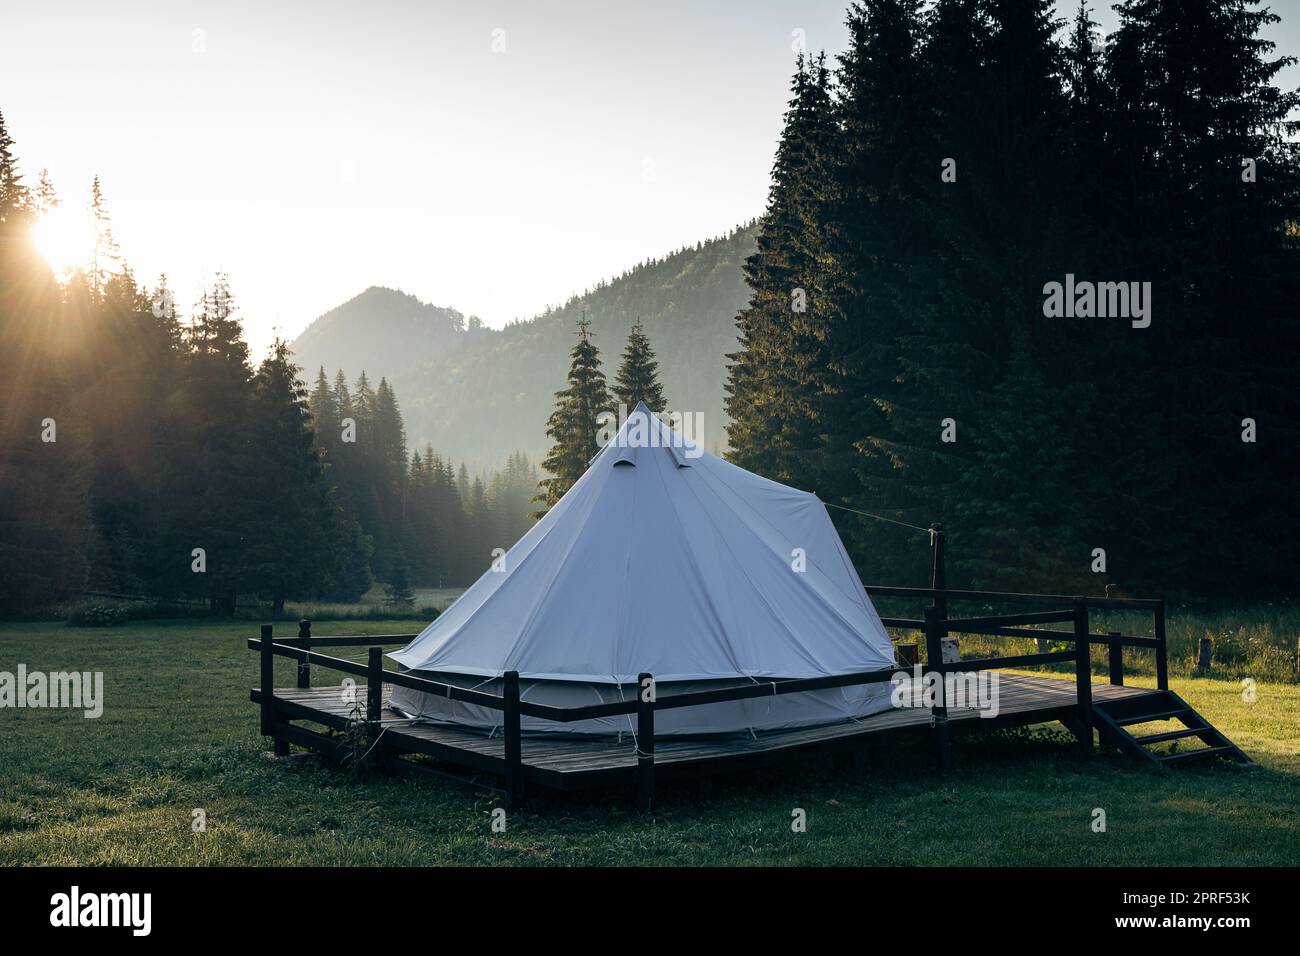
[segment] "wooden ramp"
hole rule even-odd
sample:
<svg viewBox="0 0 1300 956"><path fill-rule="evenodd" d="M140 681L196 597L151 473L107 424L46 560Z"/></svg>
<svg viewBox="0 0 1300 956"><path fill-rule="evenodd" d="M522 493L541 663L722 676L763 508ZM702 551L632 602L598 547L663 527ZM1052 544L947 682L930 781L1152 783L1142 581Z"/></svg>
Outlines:
<svg viewBox="0 0 1300 956"><path fill-rule="evenodd" d="M898 708L856 721L742 737L708 738L659 737L654 744L655 771L662 776L698 777L777 762L812 752L850 749L891 734L902 735L910 731L929 731L933 723L930 708ZM639 761L632 720L623 739L524 734L521 753L526 783L559 790L582 790L602 785L633 784ZM417 753L462 770L504 777L508 768L503 734L451 725L409 722L387 707L392 688L384 684L382 734L376 743L387 760ZM948 709L948 726L989 728L1059 721L1071 723L1077 708L1076 685L1070 680L999 673L999 710L997 716L983 719L975 709ZM293 720L309 721L340 731L357 719L357 704L345 698L344 687L276 688L275 705L282 718L276 725L277 735L336 757L340 748L338 737L286 725ZM1099 684L1092 688L1094 706L1113 705L1140 708L1148 698L1158 699L1163 692L1142 688ZM261 704L261 691L253 689L251 699Z"/></svg>

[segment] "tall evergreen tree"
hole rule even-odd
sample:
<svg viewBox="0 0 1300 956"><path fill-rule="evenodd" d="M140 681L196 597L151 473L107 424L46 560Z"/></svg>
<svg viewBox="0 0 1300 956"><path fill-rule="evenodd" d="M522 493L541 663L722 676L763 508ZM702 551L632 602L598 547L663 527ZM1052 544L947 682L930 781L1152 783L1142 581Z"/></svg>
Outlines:
<svg viewBox="0 0 1300 956"><path fill-rule="evenodd" d="M933 513L931 489L944 481L942 446L938 442L939 419L953 412L935 415L937 367L953 359L931 350L923 340L924 296L933 290L920 274L934 254L916 211L940 174L946 153L936 147L921 48L924 29L917 0L865 0L848 10L849 48L838 58L836 112L845 143L831 167L827 260L833 264L821 334L827 358L815 370L819 391L827 396L820 430L825 453L815 488L827 500L872 513L884 512L919 524L920 515ZM863 570L878 578L882 553L905 553L897 526L865 521L837 511L836 522L857 552L878 563Z"/></svg>
<svg viewBox="0 0 1300 956"><path fill-rule="evenodd" d="M339 439L341 414L335 396L323 366L320 366L309 400L309 406L318 443L325 450L333 448Z"/></svg>
<svg viewBox="0 0 1300 956"><path fill-rule="evenodd" d="M187 349L183 386L174 396L175 405L162 427L164 496L166 503L162 552L165 563L159 588L166 594L204 594L214 610L232 616L239 592L253 587L244 552L256 530L257 504L250 493L250 480L258 465L247 439L247 424L250 418L253 373L227 278L220 274L211 288L203 293L192 321L184 331ZM203 563L193 556L194 548L203 550Z"/></svg>
<svg viewBox="0 0 1300 956"><path fill-rule="evenodd" d="M566 388L556 393L556 408L548 419L546 434L554 443L550 453L542 464L549 476L540 481L540 490L534 500L542 505L538 515L553 507L585 471L590 461L600 449L598 434L600 427L598 415L610 411L611 403L600 361L600 353L592 341L586 315L578 323L578 341L571 351L571 365Z"/></svg>
<svg viewBox="0 0 1300 956"><path fill-rule="evenodd" d="M340 563L333 548L339 541L334 523L340 518L327 483L308 405L306 389L298 379L299 368L292 363L287 343L277 339L254 377L249 423L249 440L257 465L250 490L260 515L244 547L250 580L270 594L274 613L281 614L288 596L314 594L326 586Z"/></svg>
<svg viewBox="0 0 1300 956"><path fill-rule="evenodd" d="M404 425L395 395L383 377L371 398L366 397L368 390L359 383L356 393L358 402L364 402L370 407L368 439L364 445L365 467L368 474L368 493L375 506L374 525L371 532L375 538L376 566L381 578L390 572L393 553L402 537L400 512L403 490L407 475L407 462Z"/></svg>
<svg viewBox="0 0 1300 956"><path fill-rule="evenodd" d="M13 150L14 141L8 131L2 113L0 113L0 220L8 221L14 212L24 208L27 204L27 193L22 181L22 177L17 158Z"/></svg>
<svg viewBox="0 0 1300 956"><path fill-rule="evenodd" d="M613 386L614 400L625 407L629 413L641 402L645 402L650 411L661 414L666 408L662 387L658 379L658 365L648 338L645 334L640 319L632 327Z"/></svg>
<svg viewBox="0 0 1300 956"><path fill-rule="evenodd" d="M90 206L90 213L94 228L94 238L87 272L92 292L97 298L101 296L110 278L121 269L121 253L112 230L110 217L98 175L93 178Z"/></svg>
<svg viewBox="0 0 1300 956"><path fill-rule="evenodd" d="M751 290L750 304L737 318L741 349L729 356L726 408L730 417L728 435L734 461L743 466L797 485L814 488L819 470L816 459L826 397L815 377L817 367L825 365L829 294L823 244L829 181L826 168L837 148L837 132L831 103L829 73L822 55L811 61L801 55L797 60L789 106L774 165L767 211L762 221L755 254L746 261L744 271Z"/></svg>
<svg viewBox="0 0 1300 956"><path fill-rule="evenodd" d="M407 560L404 553L399 551L393 555L392 562L391 579L385 587L385 607L408 609L415 605L415 595L409 580Z"/></svg>

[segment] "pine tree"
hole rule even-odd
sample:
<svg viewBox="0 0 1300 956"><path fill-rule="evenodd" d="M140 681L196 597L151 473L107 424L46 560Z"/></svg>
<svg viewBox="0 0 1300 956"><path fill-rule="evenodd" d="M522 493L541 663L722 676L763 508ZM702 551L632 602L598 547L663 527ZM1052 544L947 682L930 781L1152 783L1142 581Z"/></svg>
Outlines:
<svg viewBox="0 0 1300 956"><path fill-rule="evenodd" d="M649 341L638 318L631 330L613 386L614 399L630 413L643 400L652 413L662 413L666 407L662 387L658 379L658 365Z"/></svg>
<svg viewBox="0 0 1300 956"><path fill-rule="evenodd" d="M44 215L61 204L61 203L47 169L42 169L38 176L38 182L33 199L36 215Z"/></svg>
<svg viewBox="0 0 1300 956"><path fill-rule="evenodd" d="M731 419L727 429L732 459L745 468L806 488L815 487L820 469L818 432L823 426L825 394L814 380L816 367L824 366L829 297L823 240L828 184L827 165L836 151L837 134L830 96L830 80L823 56L811 61L800 55L792 83L792 94L774 167L767 211L762 221L755 252L743 267L751 292L750 304L737 318L741 349L729 356L726 408Z"/></svg>
<svg viewBox="0 0 1300 956"><path fill-rule="evenodd" d="M15 211L24 207L28 199L13 149L14 142L6 127L2 113L0 113L0 221L8 221Z"/></svg>
<svg viewBox="0 0 1300 956"><path fill-rule="evenodd" d="M358 402L366 401L371 409L368 432L369 440L364 443L365 465L369 478L369 494L375 505L374 525L369 529L375 540L376 558L381 577L389 570L393 552L402 539L401 504L407 472L406 440L403 421L396 397L384 377L370 399L363 399L368 390L359 384L357 390Z"/></svg>
<svg viewBox="0 0 1300 956"><path fill-rule="evenodd" d="M238 592L254 587L245 560L245 549L257 524L258 504L250 494L249 483L258 466L248 441L253 373L227 278L219 274L211 288L203 293L191 323L185 330L185 370L172 412L164 426L163 486L166 505L162 550L164 565L159 586L164 595L204 593L214 611L233 616ZM206 571L194 572L191 555L194 548L202 548L206 556Z"/></svg>
<svg viewBox="0 0 1300 956"><path fill-rule="evenodd" d="M328 400L321 396L312 398L314 415L318 410L322 417L316 428L318 441L327 451L330 481L333 485L338 503L344 514L358 525L367 555L367 563L373 555L374 543L368 528L361 524L360 492L363 475L364 458L356 443L357 433L356 413L351 393L342 369L336 371ZM361 575L354 573L351 579L360 580ZM345 422L351 422L345 434Z"/></svg>
<svg viewBox="0 0 1300 956"><path fill-rule="evenodd" d="M468 502L470 493L470 481L467 467L463 461L456 472L456 484L457 492L462 502Z"/></svg>
<svg viewBox="0 0 1300 956"><path fill-rule="evenodd" d="M470 485L465 501L467 532L466 559L465 563L468 579L473 580L485 571L490 564L492 548L500 546L494 543L494 531L497 524L488 497L487 488L481 477L476 475Z"/></svg>
<svg viewBox="0 0 1300 956"><path fill-rule="evenodd" d="M385 587L385 607L410 608L415 605L415 595L410 585L407 568L407 562L404 554L399 552L393 557L391 577L389 582Z"/></svg>
<svg viewBox="0 0 1300 956"><path fill-rule="evenodd" d="M354 404L343 370L338 369L333 384L333 393L334 403L341 418L353 416Z"/></svg>
<svg viewBox="0 0 1300 956"><path fill-rule="evenodd" d="M404 488L402 521L403 551L408 557L408 573L412 581L426 585L436 583L441 573L437 551L436 528L434 523L429 460L416 451L411 455L408 473Z"/></svg>
<svg viewBox="0 0 1300 956"><path fill-rule="evenodd" d="M324 449L332 449L338 440L340 431L340 414L335 395L323 366L321 366L309 399L309 406L318 443Z"/></svg>
<svg viewBox="0 0 1300 956"><path fill-rule="evenodd" d="M375 416L376 395L364 368L360 373L352 391L350 406L357 421L359 432L363 422L367 429L373 424Z"/></svg>
<svg viewBox="0 0 1300 956"><path fill-rule="evenodd" d="M95 236L88 271L92 293L98 298L102 293L111 276L120 270L122 264L120 249L114 237L106 201L103 195L98 175L93 178L90 212L94 224Z"/></svg>
<svg viewBox="0 0 1300 956"><path fill-rule="evenodd" d="M546 435L554 441L551 452L542 464L549 476L540 482L540 491L533 500L542 505L537 516L552 508L584 473L590 461L600 449L597 437L600 427L598 416L603 412L609 412L611 404L600 362L600 352L591 340L588 321L584 316L578 323L578 341L571 351L571 365L568 378L568 387L556 393L556 407L547 422Z"/></svg>
<svg viewBox="0 0 1300 956"><path fill-rule="evenodd" d="M844 144L830 167L826 258L834 264L820 325L825 357L813 371L817 391L825 396L819 429L824 453L815 487L823 499L867 512L885 513L919 525L922 514L933 513L921 489L939 481L933 451L937 446L939 418L921 407L931 395L923 364L907 362L908 348L915 348L929 285L919 275L935 254L918 214L930 182L938 182L946 152L937 148L921 46L925 30L917 0L867 0L849 8L850 47L839 58L835 110ZM835 520L872 577L905 573L892 558L905 553L898 526L859 519L837 511Z"/></svg>
<svg viewBox="0 0 1300 956"><path fill-rule="evenodd" d="M269 592L276 615L282 613L287 596L316 594L327 585L340 563L331 548L340 537L334 524L340 517L327 484L307 401L307 391L298 378L299 369L291 361L288 345L278 338L254 377L248 437L257 465L250 490L258 512L247 530L244 559L254 585Z"/></svg>

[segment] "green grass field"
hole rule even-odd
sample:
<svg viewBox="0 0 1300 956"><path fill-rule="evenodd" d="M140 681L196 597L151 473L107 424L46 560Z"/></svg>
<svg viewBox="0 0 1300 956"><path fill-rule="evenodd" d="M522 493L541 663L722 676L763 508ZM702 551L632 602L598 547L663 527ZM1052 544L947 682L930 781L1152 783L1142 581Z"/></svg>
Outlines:
<svg viewBox="0 0 1300 956"><path fill-rule="evenodd" d="M243 643L258 630L254 622L146 621L110 629L77 629L54 623L0 624L0 669L104 671L106 707L98 720L69 711L0 709L0 864L186 865L551 864L569 865L812 864L1294 865L1300 854L1300 688L1280 664L1297 631L1295 615L1238 615L1209 620L1174 614L1170 636L1246 630L1244 656L1213 678L1188 677L1189 657L1175 653L1173 688L1258 760L1260 767L1206 766L1159 771L1105 753L1082 759L1061 727L956 738L953 771L937 777L930 748L877 745L862 768L806 762L722 780L706 798L693 786L666 787L654 820L632 812L628 793L547 802L537 813L511 813L506 833L491 832L492 800L432 782L378 776L364 783L313 759L269 761L248 690L257 680L257 658ZM419 630L412 621L348 620L317 624L316 633L399 633ZM1272 663L1258 674L1255 702L1243 701L1240 677L1251 676L1251 661ZM793 809L807 811L807 833L791 832ZM1106 833L1091 830L1094 807L1106 810ZM190 830L195 808L207 812L207 832ZM1252 634L1275 650L1249 652ZM287 662L280 662L282 687L292 681Z"/></svg>

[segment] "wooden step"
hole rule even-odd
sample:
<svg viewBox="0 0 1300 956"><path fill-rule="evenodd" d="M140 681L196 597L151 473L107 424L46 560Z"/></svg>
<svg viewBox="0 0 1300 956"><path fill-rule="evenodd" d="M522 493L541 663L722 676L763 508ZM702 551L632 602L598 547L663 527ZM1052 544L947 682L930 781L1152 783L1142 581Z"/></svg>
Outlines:
<svg viewBox="0 0 1300 956"><path fill-rule="evenodd" d="M1223 746L1210 747L1166 755L1157 755L1157 759L1165 763L1171 763L1207 757L1232 754L1238 748L1229 745Z"/></svg>
<svg viewBox="0 0 1300 956"><path fill-rule="evenodd" d="M1206 734L1215 733L1210 728L1184 728L1178 730L1144 736L1136 737L1137 743L1144 745Z"/></svg>
<svg viewBox="0 0 1300 956"><path fill-rule="evenodd" d="M1119 718L1113 718L1115 723L1120 727L1150 722L1178 718L1184 715L1192 713L1190 708L1183 707L1172 710L1155 712L1143 715L1136 715Z"/></svg>

